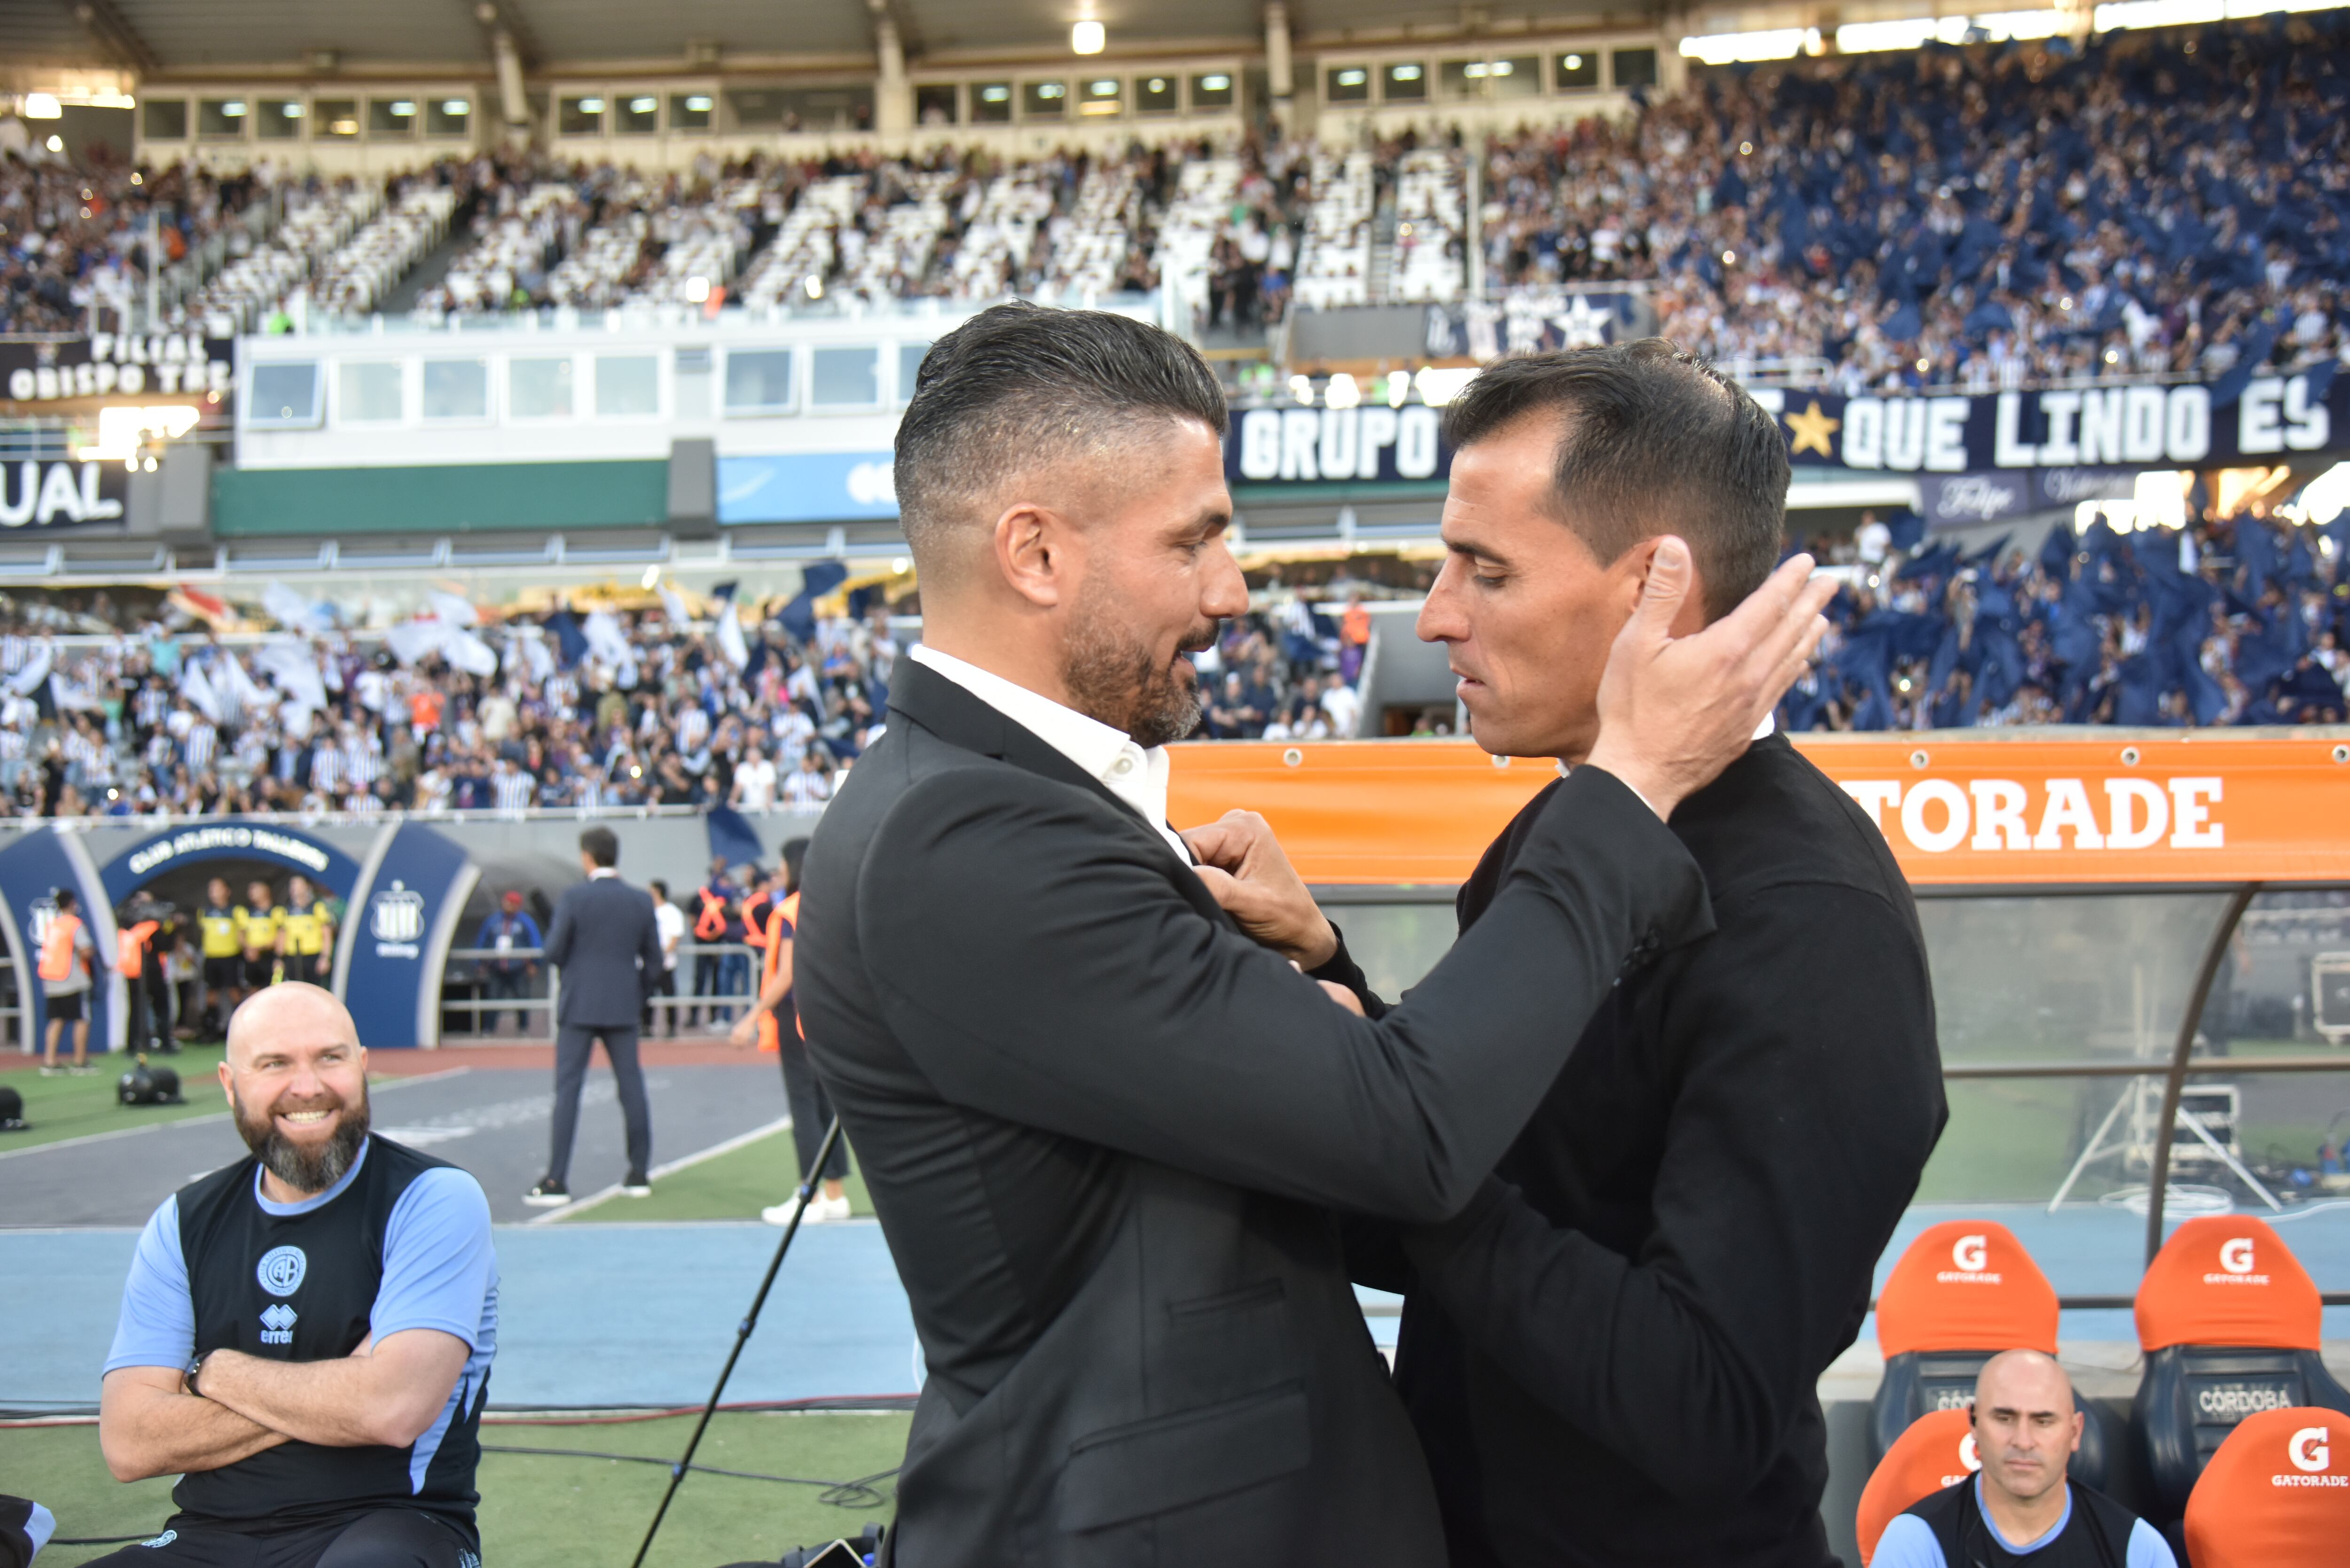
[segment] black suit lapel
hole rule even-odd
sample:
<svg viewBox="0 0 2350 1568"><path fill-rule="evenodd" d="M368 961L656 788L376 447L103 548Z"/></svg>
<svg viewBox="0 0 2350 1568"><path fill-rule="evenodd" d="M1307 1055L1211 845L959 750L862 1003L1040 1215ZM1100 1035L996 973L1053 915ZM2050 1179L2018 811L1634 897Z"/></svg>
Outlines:
<svg viewBox="0 0 2350 1568"><path fill-rule="evenodd" d="M962 686L919 661L905 657L894 670L887 706L952 745L1014 765L1033 774L1089 791L1116 808L1119 816L1162 851L1169 848L1157 828L1107 787L1043 740ZM1229 919L1195 876L1179 880L1187 898L1220 922Z"/></svg>

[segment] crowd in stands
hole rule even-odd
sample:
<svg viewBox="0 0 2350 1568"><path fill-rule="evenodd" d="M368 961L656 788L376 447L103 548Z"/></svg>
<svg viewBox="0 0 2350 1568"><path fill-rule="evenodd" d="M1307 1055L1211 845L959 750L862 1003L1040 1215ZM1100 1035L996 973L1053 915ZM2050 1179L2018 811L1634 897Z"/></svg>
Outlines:
<svg viewBox="0 0 2350 1568"><path fill-rule="evenodd" d="M2350 710L2350 512L2323 528L2282 528L2260 517L2117 533L2102 519L2079 533L2061 523L2030 553L2003 540L1970 556L1953 544L1922 548L1914 517L1904 530L1877 524L1864 586L1837 598L1819 663L1786 697L1779 719L1787 730L1894 730L2095 723L2164 727L2344 722Z"/></svg>
<svg viewBox="0 0 2350 1568"><path fill-rule="evenodd" d="M816 617L804 596L754 631L731 638L683 608L568 610L478 626L463 602L442 597L434 615L363 637L316 629L311 614L288 614L296 630L225 643L168 609L106 636L61 640L17 620L0 625L0 810L21 815L515 811L536 807L820 809L884 722L889 681L901 649L886 611L858 595L848 614ZM1230 623L1218 648L1199 655L1209 736L1285 738L1353 732L1367 612L1274 594L1263 612Z"/></svg>
<svg viewBox="0 0 2350 1568"><path fill-rule="evenodd" d="M1243 137L1014 161L944 144L912 157L705 156L686 171L654 174L537 154L455 156L380 182L287 175L263 163L246 176L71 167L35 148L0 155L0 328L66 329L142 276L147 208L166 213L164 249L176 257L261 195L277 225L262 239L236 227L216 275L175 317L248 328L278 321L293 296L329 313L413 306L427 314L710 302L803 306L820 300L1096 296L1171 285L1190 297L1207 328L1261 327L1292 306L1457 298L1466 286L1470 160L1479 158L1482 258L1488 285L1535 300L1583 281L1648 285L1662 333L1731 366L1775 366L1859 388L1997 387L2119 374L2218 375L2242 362L2302 363L2350 352L2343 280L2350 272L2350 19L2323 12L2215 26L2111 34L2075 50L2063 41L1893 52L1696 73L1680 93L1636 96L1633 114L1530 126L1476 148L1454 131L1354 145Z"/></svg>
<svg viewBox="0 0 2350 1568"><path fill-rule="evenodd" d="M1501 210L1484 228L1490 277L1509 285L1551 287L1578 279L1653 279L1659 331L1721 362L1813 361L1857 389L1963 385L1974 390L2093 376L2161 373L2216 377L2241 361L2302 362L2350 350L2343 280L2350 275L2350 22L2329 13L2221 27L2110 35L2071 59L2033 46L1941 47L1694 76L1688 91L1648 104L1636 118L1526 132L1489 150L1484 188Z"/></svg>

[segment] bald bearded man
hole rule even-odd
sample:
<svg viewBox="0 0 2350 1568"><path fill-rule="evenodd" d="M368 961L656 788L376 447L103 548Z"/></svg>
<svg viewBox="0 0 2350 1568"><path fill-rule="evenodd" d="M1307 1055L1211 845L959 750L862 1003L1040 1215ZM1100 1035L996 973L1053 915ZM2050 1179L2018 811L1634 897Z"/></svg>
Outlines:
<svg viewBox="0 0 2350 1568"><path fill-rule="evenodd" d="M99 1560L111 1568L478 1568L476 1434L495 1342L498 1279L485 1197L470 1173L370 1134L365 1058L350 1014L328 991L290 981L258 992L233 1014L220 1083L249 1157L183 1188L158 1209L139 1241L103 1384L99 1437L109 1469L121 1481L177 1473L176 1512L157 1538Z"/></svg>

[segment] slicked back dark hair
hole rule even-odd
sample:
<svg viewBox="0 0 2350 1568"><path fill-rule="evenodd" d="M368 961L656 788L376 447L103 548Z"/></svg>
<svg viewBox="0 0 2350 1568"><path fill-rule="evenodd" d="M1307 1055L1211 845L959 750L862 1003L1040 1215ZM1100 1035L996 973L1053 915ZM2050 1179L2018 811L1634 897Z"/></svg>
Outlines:
<svg viewBox="0 0 2350 1568"><path fill-rule="evenodd" d="M1702 580L1708 619L1723 616L1763 582L1781 557L1790 469L1785 444L1773 418L1711 367L1659 337L1625 344L1510 356L1489 364L1446 409L1446 431L1456 449L1496 435L1531 415L1553 418L1561 424L1554 472L1555 511L1605 565L1644 539L1671 532L1689 543Z"/></svg>
<svg viewBox="0 0 2350 1568"><path fill-rule="evenodd" d="M982 311L936 341L925 358L896 437L894 476L903 527L923 569L943 564L964 503L985 495L1014 473L1114 442L1139 423L1170 419L1197 421L1222 436L1227 424L1226 401L1214 376L1194 348L1156 327L1107 312L1055 309L1014 301Z"/></svg>

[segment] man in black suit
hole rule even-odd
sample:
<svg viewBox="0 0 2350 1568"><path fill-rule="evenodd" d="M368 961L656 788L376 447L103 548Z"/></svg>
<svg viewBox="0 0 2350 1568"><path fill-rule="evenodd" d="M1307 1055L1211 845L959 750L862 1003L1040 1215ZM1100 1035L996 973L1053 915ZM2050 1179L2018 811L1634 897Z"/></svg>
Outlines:
<svg viewBox="0 0 2350 1568"><path fill-rule="evenodd" d="M618 839L610 829L598 826L584 831L579 841L586 880L567 889L558 900L546 940L546 958L557 971L556 1089L549 1171L524 1198L533 1207L556 1207L571 1201L567 1180L582 1085L596 1039L601 1039L613 1071L624 1117L628 1167L621 1191L631 1197L648 1196L650 1137L649 1103L638 1054L638 1030L644 998L661 972L662 950L650 895L619 879Z"/></svg>
<svg viewBox="0 0 2350 1568"><path fill-rule="evenodd" d="M1827 1470L1816 1378L1856 1335L1875 1267L1945 1120L1929 972L1911 896L1881 836L1840 789L1768 728L1744 754L1672 812L1669 827L1704 874L1715 925L1632 969L1591 1018L1529 1122L1467 1210L1437 1227L1349 1226L1357 1279L1406 1293L1396 1380L1428 1453L1454 1564L1820 1568L1833 1563L1817 1512ZM1686 634L1739 602L1778 558L1790 469L1776 423L1741 392L1662 340L1508 359L1489 367L1446 411L1456 452L1442 530L1449 555L1421 613L1419 636L1447 644L1476 740L1492 753L1584 762L1603 729L1598 667L1638 604L1665 532L1687 536L1700 583L1673 630ZM1336 947L1325 920L1266 844L1261 820L1237 815L1191 837L1203 858L1241 873L1216 882L1244 924L1312 961ZM1528 805L1488 852L1457 901L1464 943L1494 920L1528 843L1582 774L1579 767ZM1345 981L1380 1012L1342 953L1318 974Z"/></svg>
<svg viewBox="0 0 2350 1568"><path fill-rule="evenodd" d="M1825 597L1799 559L1720 628L1669 641L1688 554L1674 544L1611 662L1591 764L1556 794L1485 921L1404 1005L1374 1023L1342 1006L1223 916L1164 818L1169 742L1199 719L1195 650L1248 598L1228 549L1222 390L1194 351L1158 329L1110 315L1003 306L978 315L932 348L897 437L896 493L923 584L924 640L897 668L889 727L827 810L806 863L797 986L811 1054L860 1157L928 1357L890 1538L899 1568L950 1563L1429 1564L1443 1547L1426 1469L1346 1279L1334 1208L1437 1222L1466 1202L1531 1109L1627 960L1690 940L1711 924L1693 863L1659 817L1739 752L1803 662Z"/></svg>

